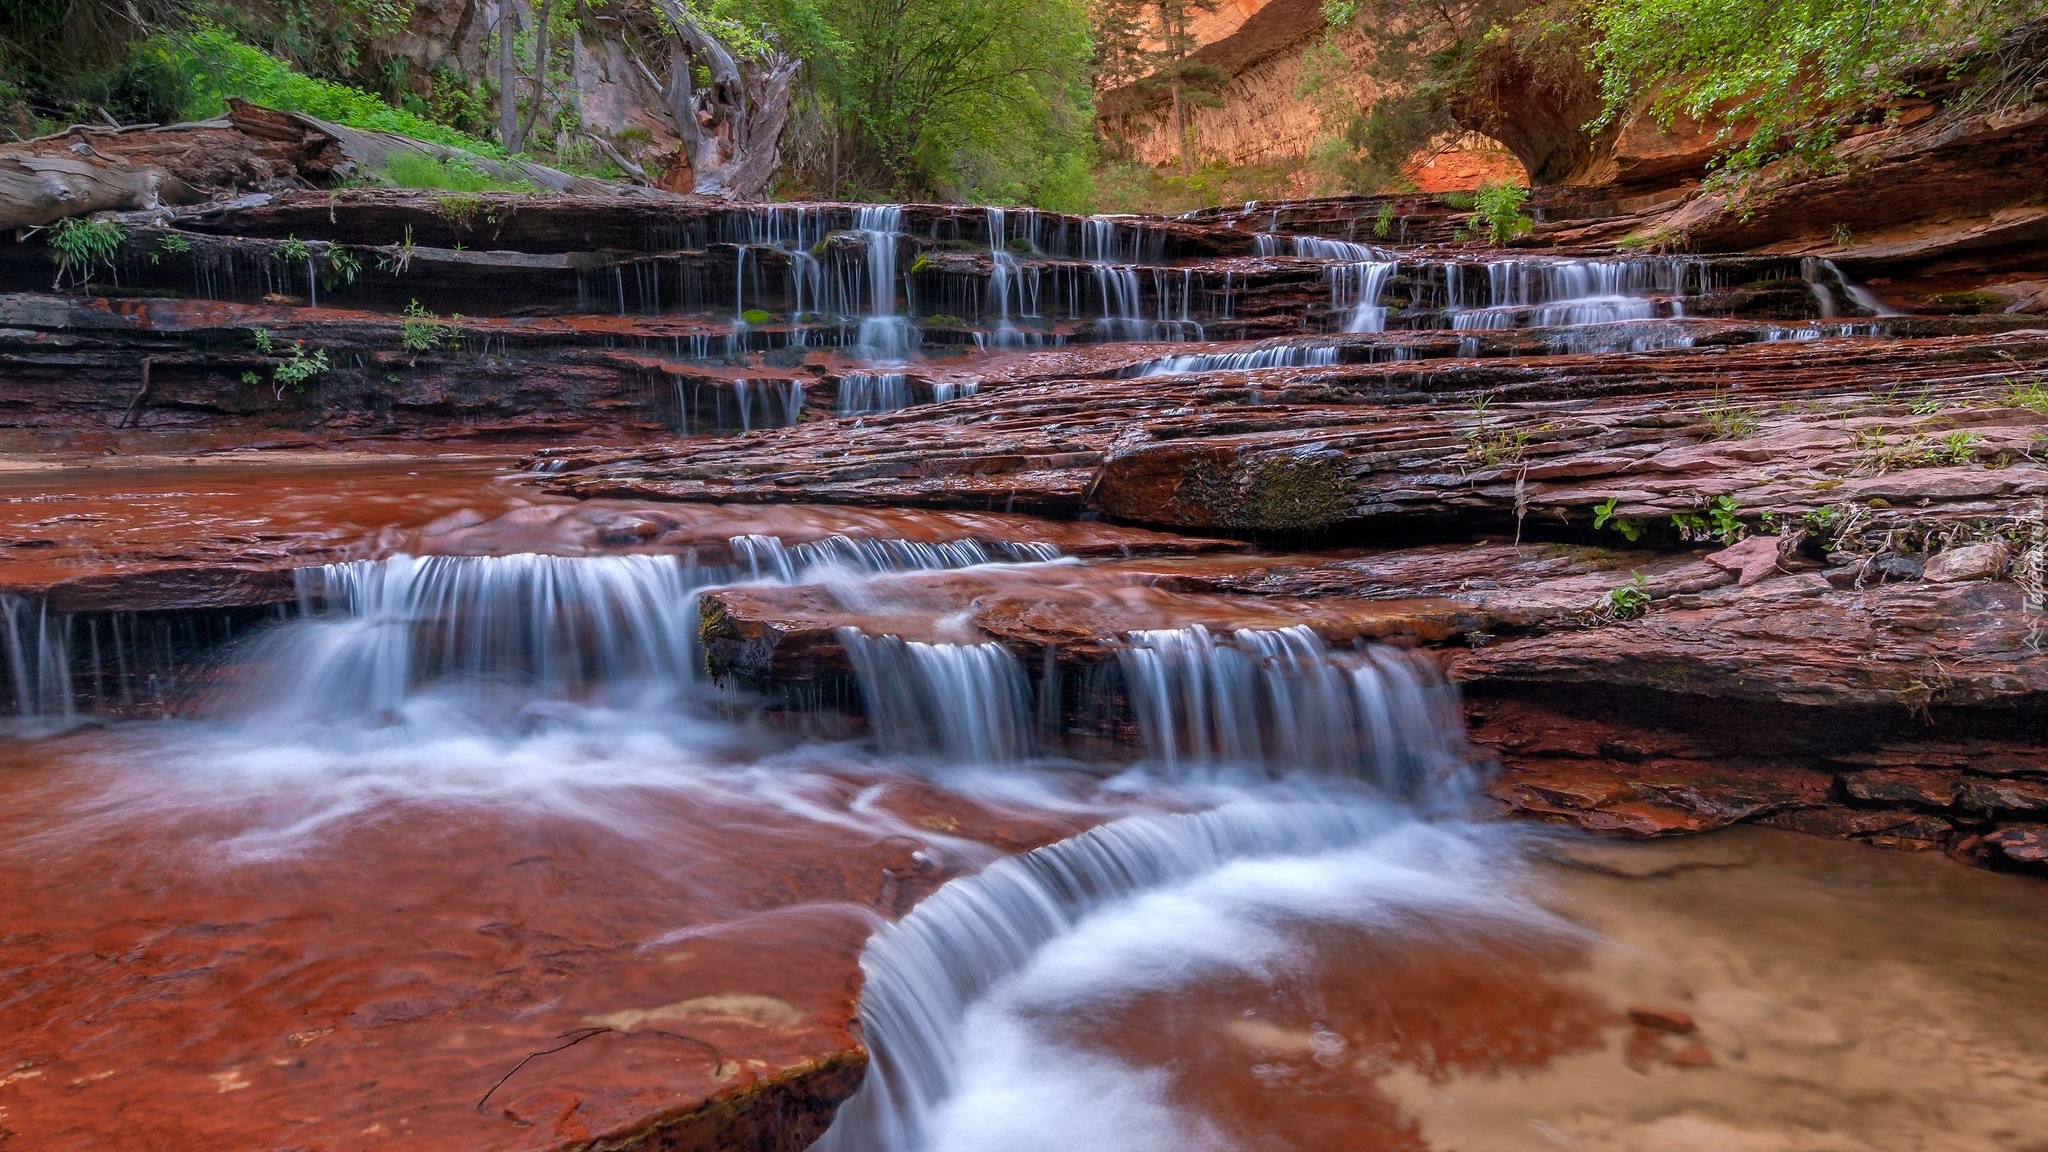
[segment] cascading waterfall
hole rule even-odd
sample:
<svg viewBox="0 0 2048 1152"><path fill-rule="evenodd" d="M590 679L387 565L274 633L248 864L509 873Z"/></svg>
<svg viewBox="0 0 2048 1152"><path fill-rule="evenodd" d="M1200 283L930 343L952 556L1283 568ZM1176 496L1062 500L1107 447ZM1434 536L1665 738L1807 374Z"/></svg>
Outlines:
<svg viewBox="0 0 2048 1152"><path fill-rule="evenodd" d="M827 565L866 574L957 569L1001 562L1050 562L1061 558L1056 546L1040 542L998 541L988 545L973 539L944 542L925 542L896 539L857 539L837 534L818 541L787 545L779 537L745 534L729 541L741 566L734 578L769 579L795 584L809 570Z"/></svg>
<svg viewBox="0 0 2048 1152"><path fill-rule="evenodd" d="M939 756L949 761L979 765L1014 763L1029 756L1033 744L1031 688L1019 660L1005 647L996 643L926 643L865 634L856 628L841 627L837 635L854 669L877 746L889 753Z"/></svg>
<svg viewBox="0 0 2048 1152"><path fill-rule="evenodd" d="M76 701L66 627L51 617L46 604L14 595L0 595L0 656L4 656L14 715L24 721L70 721L75 715Z"/></svg>
<svg viewBox="0 0 2048 1152"><path fill-rule="evenodd" d="M836 537L790 546L775 537L751 535L730 540L737 566L700 566L694 554L573 557L527 554L490 557L401 556L300 569L296 574L303 620L267 634L255 659L276 667L278 673L243 695L244 710L277 721L315 722L340 714L398 715L424 690L485 698L508 686L545 700L677 698L700 686L697 597L707 587L747 580L801 581L820 571L860 575L969 567L995 562L1056 560L1057 548L1037 542L927 542Z"/></svg>
<svg viewBox="0 0 2048 1152"><path fill-rule="evenodd" d="M1498 330L1519 327L1555 327L1605 324L1654 318L1663 313L1683 318L1689 288L1704 281L1704 268L1697 261L1672 258L1648 258L1632 260L1580 261L1493 261L1485 264L1488 298L1482 306L1466 307L1455 285L1447 296L1455 331Z"/></svg>
<svg viewBox="0 0 2048 1152"><path fill-rule="evenodd" d="M1801 275L1811 290L1821 319L1834 319L1841 314L1830 286L1838 287L1862 314L1878 317L1895 317L1902 313L1887 306L1866 288L1850 279L1833 260L1815 257L1804 257L1801 261Z"/></svg>
<svg viewBox="0 0 2048 1152"><path fill-rule="evenodd" d="M1455 696L1425 659L1396 649L1375 646L1352 652L1334 652L1305 625L1279 630L1241 630L1220 638L1198 624L1185 629L1134 632L1119 655L1132 707L1145 739L1149 762L1171 776L1195 767L1250 766L1364 780L1388 795L1420 802L1455 791L1466 760Z"/></svg>
<svg viewBox="0 0 2048 1152"><path fill-rule="evenodd" d="M1330 366L1338 363L1339 349L1331 345L1306 345L1291 344L1271 346L1232 353L1209 353L1167 357L1137 365L1125 374L1146 377L1212 371L1249 370L1282 367L1313 367Z"/></svg>
<svg viewBox="0 0 2048 1152"><path fill-rule="evenodd" d="M840 378L834 413L841 416L886 413L908 407L912 404L906 373L850 373Z"/></svg>
<svg viewBox="0 0 2048 1152"><path fill-rule="evenodd" d="M1375 260L1333 265L1326 270L1325 276L1331 285L1333 310L1345 316L1344 331L1350 333L1380 332L1385 330L1387 310L1380 302L1385 286L1399 266L1396 262Z"/></svg>
<svg viewBox="0 0 2048 1152"><path fill-rule="evenodd" d="M678 690L696 679L695 594L709 582L690 557L656 556L564 557L524 554L498 557L405 556L331 564L296 572L304 624L279 630L265 639L266 655L279 666L279 676L263 684L252 711L279 721L314 722L339 713L398 714L419 689L429 684L483 693L512 679L545 698L560 699L607 691Z"/></svg>
<svg viewBox="0 0 2048 1152"><path fill-rule="evenodd" d="M906 359L913 347L915 334L907 317L898 314L898 246L902 238L902 207L893 205L863 206L855 212L855 229L866 241L866 273L869 296L867 309L859 330L859 343L865 354L880 362L895 363Z"/></svg>
<svg viewBox="0 0 2048 1152"><path fill-rule="evenodd" d="M1379 869L1398 857L1397 873L1310 864L1410 830L1425 854L1455 841L1457 834L1415 830L1406 809L1348 792L1321 792L1309 803L1284 791L1233 797L1207 812L1129 817L952 882L871 941L863 956L862 1029L872 1059L862 1087L841 1109L813 1152L930 1152L991 1146L989 1129L1012 1131L1031 1122L992 1097L1017 1091L1017 1078L1079 1056L1031 1032L1039 1010L1015 1002L1046 953L1073 939L1077 954L1096 950L1085 938L1091 923L1132 949L1172 949L1176 960L1149 962L1176 971L1194 954L1257 967L1240 941L1157 934L1164 920L1216 913L1204 889L1275 915L1300 894L1304 865L1320 869L1315 886L1363 875L1370 879L1340 914L1312 900L1313 916L1370 917L1409 900L1424 906L1445 897L1422 876L1443 877L1415 859L1416 843L1370 860ZM1422 658L1384 647L1334 653L1307 628L1239 632L1221 639L1198 627L1133 633L1121 656L1124 675L1153 766L1175 776L1194 764L1243 765L1370 783L1378 794L1440 808L1459 798L1464 775L1462 725L1453 694ZM882 739L918 738L987 763L1023 745L1029 702L1020 665L997 645L918 645L842 632ZM1129 1090L1129 1069L1097 1066L1063 1086L1096 1093ZM1247 899L1247 876L1277 881L1272 890ZM1148 1106L1144 1099L1119 1097L1106 1113ZM1097 1142L1107 1115L1079 1124ZM960 730L968 722L989 725L978 735Z"/></svg>

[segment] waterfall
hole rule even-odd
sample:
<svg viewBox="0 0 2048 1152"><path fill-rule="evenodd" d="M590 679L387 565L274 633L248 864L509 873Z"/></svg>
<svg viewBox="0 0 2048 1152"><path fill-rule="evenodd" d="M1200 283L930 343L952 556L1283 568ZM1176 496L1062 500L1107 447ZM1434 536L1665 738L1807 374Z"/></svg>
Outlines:
<svg viewBox="0 0 2048 1152"><path fill-rule="evenodd" d="M1452 328L1458 331L1504 330L1519 327L1559 327L1606 324L1655 318L1664 313L1676 318L1686 316L1684 301L1694 283L1704 287L1705 269L1697 260L1661 257L1624 260L1504 260L1485 263L1488 298L1483 306L1466 308L1452 264L1446 270L1446 309L1452 313Z"/></svg>
<svg viewBox="0 0 2048 1152"><path fill-rule="evenodd" d="M1512 875L1502 876L1503 854L1475 832L1415 825L1385 806L1313 791L1305 796L1237 800L1201 813L1128 817L951 882L871 940L862 957L861 1027L871 1060L860 1090L842 1106L812 1152L960 1152L997 1147L1040 1147L1075 1139L1080 1147L1209 1147L1196 1133L1175 1131L1175 1111L1140 1071L1061 1042L1057 1013L1087 1014L1089 998L1168 990L1210 971L1251 971L1284 964L1300 945L1285 930L1288 919L1401 931L1439 918L1556 930L1558 922L1516 900Z"/></svg>
<svg viewBox="0 0 2048 1152"><path fill-rule="evenodd" d="M854 228L866 241L867 308L859 329L859 343L865 353L880 362L899 363L907 357L914 342L914 331L905 317L898 314L898 246L901 240L902 209L899 205L864 206L856 210Z"/></svg>
<svg viewBox="0 0 2048 1152"><path fill-rule="evenodd" d="M1032 749L1032 698L1029 683L1016 656L997 643L953 644L906 641L894 636L871 636L846 626L836 633L854 668L876 744L886 752L912 755L935 754L949 761L981 765L1011 763L1027 758Z"/></svg>
<svg viewBox="0 0 2048 1152"><path fill-rule="evenodd" d="M1007 245L1006 213L1003 208L991 207L986 209L991 269L987 292L991 310L996 315L997 325L994 340L998 347L1013 347L1021 343L1012 318L1011 299L1013 288L1022 289L1018 280L1020 268L1018 261Z"/></svg>
<svg viewBox="0 0 2048 1152"><path fill-rule="evenodd" d="M11 595L0 595L0 645L4 645L8 685L12 694L14 714L21 720L67 722L75 718L76 701L66 626L62 618L53 620L46 604Z"/></svg>
<svg viewBox="0 0 2048 1152"><path fill-rule="evenodd" d="M895 539L856 539L841 535L791 546L774 536L748 535L731 538L730 543L742 569L733 578L770 579L792 584L802 579L807 570L827 566L868 574L955 569L1001 562L1049 562L1061 558L1056 546L1038 542L999 541L989 545L973 539L944 542L924 542Z"/></svg>
<svg viewBox="0 0 2048 1152"><path fill-rule="evenodd" d="M1839 287L1862 314L1878 317L1893 317L1903 314L1887 306L1866 288L1850 279L1833 260L1805 256L1801 261L1801 275L1815 297L1820 319L1833 319L1840 315L1836 299L1828 287L1830 282Z"/></svg>
<svg viewBox="0 0 2048 1152"><path fill-rule="evenodd" d="M1439 797L1464 773L1463 725L1454 694L1425 658L1383 646L1335 653L1306 625L1277 630L1241 630L1224 639L1197 625L1185 629L1133 632L1119 657L1150 762L1171 776L1196 766L1248 766L1361 779L1390 796L1421 801Z"/></svg>
<svg viewBox="0 0 2048 1152"><path fill-rule="evenodd" d="M842 416L891 412L910 406L911 402L907 375L902 373L850 373L840 378L835 413Z"/></svg>
<svg viewBox="0 0 2048 1152"><path fill-rule="evenodd" d="M1315 367L1335 365L1338 360L1339 349L1332 345L1312 345L1284 344L1230 353L1207 353L1168 357L1142 363L1126 371L1126 375L1148 377L1197 372L1243 370L1282 367Z"/></svg>
<svg viewBox="0 0 2048 1152"><path fill-rule="evenodd" d="M296 575L305 624L278 630L266 639L264 655L277 665L277 674L258 688L257 714L278 720L315 721L340 713L396 714L423 685L438 684L480 692L513 680L546 698L560 699L623 686L675 690L694 682L697 674L695 593L707 582L691 558L668 556L563 557L523 554L499 557L403 556L301 569Z"/></svg>
<svg viewBox="0 0 2048 1152"><path fill-rule="evenodd" d="M694 554L567 557L534 554L482 557L404 555L301 569L295 574L303 619L264 635L251 661L275 672L243 693L242 710L276 721L313 722L341 714L397 715L424 690L466 692L476 700L512 687L519 696L547 700L682 697L700 685L697 596L706 587L753 579L794 583L822 570L860 575L969 567L1000 561L1048 561L1060 555L1052 545L1034 542L928 542L836 536L791 546L772 536L732 537L736 566L701 566Z"/></svg>
<svg viewBox="0 0 2048 1152"><path fill-rule="evenodd" d="M1384 332L1387 310L1380 302L1385 285L1399 265L1395 261L1374 261L1332 265L1324 273L1332 288L1332 308L1346 316L1344 331L1352 333Z"/></svg>
<svg viewBox="0 0 2048 1152"><path fill-rule="evenodd" d="M1372 246L1314 236L1296 236L1291 238L1293 253L1296 257L1355 263L1389 262L1392 258L1390 254Z"/></svg>

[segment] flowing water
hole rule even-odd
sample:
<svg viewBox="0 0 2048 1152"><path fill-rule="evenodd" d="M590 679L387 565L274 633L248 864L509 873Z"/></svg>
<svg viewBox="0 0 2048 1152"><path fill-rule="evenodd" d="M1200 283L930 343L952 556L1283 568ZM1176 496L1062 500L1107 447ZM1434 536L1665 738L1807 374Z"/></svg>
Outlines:
<svg viewBox="0 0 2048 1152"><path fill-rule="evenodd" d="M405 461L368 468L191 469L66 481L67 492L0 484L0 527L37 548L9 549L0 598L0 908L11 1029L0 1035L0 1147L127 1148L138 1131L170 1148L563 1148L622 1145L654 1119L758 1089L768 1104L736 1112L728 1146L854 1152L1424 1149L1450 1147L1822 1149L1850 1120L1799 1144L1786 1102L1759 1141L1686 1126L1684 1099L1646 1120L1522 1115L1503 1081L1556 1076L1560 1099L1620 1110L1576 1061L1622 1076L1619 996L1658 998L1639 972L1611 979L1630 895L1597 892L1561 870L1562 838L1488 821L1457 694L1430 655L1393 645L1333 642L1292 618L1230 629L1191 622L1155 577L1116 567L1124 553L1198 554L1197 541L1019 516L553 500L495 461ZM1682 347L1718 273L1698 260L1425 257L1321 237L1256 235L1248 257L1193 258L1157 223L988 209L953 217L941 252L899 206L747 208L692 223L677 253L575 274L579 310L699 314L704 330L649 348L666 422L692 436L870 416L976 393L973 378L927 379L928 361L1073 343L1198 341L1237 323L1255 270L1306 285L1312 312L1262 344L1145 352L1127 376L1315 367L1408 355L1389 332L1452 332L1476 356L1482 334L1539 328L1552 351ZM1829 263L1783 271L1802 306L1758 339L1807 339L1878 309ZM207 294L274 290L274 276L226 257L194 261ZM1985 1089L1984 1100L2029 1123L2047 1114L2036 1082ZM771 664L776 688L711 676L712 647ZM997 642L976 620L1003 609L1042 626L1043 647ZM1507 1119L1477 1129L1440 1098L1453 1080ZM756 621L720 619L720 597L754 594L788 611ZM259 590L186 589L186 568L211 565ZM2037 1050L2031 1024L1994 1051L2000 1069ZM1777 1052L1756 1030L1717 1052ZM110 609L106 581L152 607ZM1752 998L1716 1019L1768 1017ZM773 664L797 637L800 667Z"/></svg>

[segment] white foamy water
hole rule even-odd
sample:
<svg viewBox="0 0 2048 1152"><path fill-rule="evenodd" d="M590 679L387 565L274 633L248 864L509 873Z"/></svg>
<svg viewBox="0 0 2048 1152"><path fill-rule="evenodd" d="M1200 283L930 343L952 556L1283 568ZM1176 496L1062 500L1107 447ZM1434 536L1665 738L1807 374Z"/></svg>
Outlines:
<svg viewBox="0 0 2048 1152"><path fill-rule="evenodd" d="M1270 975L1304 953L1303 926L1337 924L1393 934L1453 927L1548 933L1562 928L1522 898L1513 880L1512 830L1417 824L1400 809L1349 792L1296 789L1242 795L1199 814L1130 817L952 882L871 942L864 957L863 1028L873 1059L863 1089L845 1105L814 1152L1137 1152L1229 1147L1219 1136L1168 1103L1163 1073L1078 1047L1065 1024L1143 992L1170 991L1226 974Z"/></svg>

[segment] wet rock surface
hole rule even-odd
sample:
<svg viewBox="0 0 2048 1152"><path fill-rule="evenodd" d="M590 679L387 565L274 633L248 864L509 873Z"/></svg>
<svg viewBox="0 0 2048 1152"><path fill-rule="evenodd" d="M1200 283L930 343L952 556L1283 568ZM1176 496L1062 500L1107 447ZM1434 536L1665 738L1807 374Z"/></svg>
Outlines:
<svg viewBox="0 0 2048 1152"><path fill-rule="evenodd" d="M166 1147L804 1148L863 1079L868 1052L853 1023L863 941L949 879L1124 811L1090 790L1161 741L1136 665L1213 642L1236 654L1239 700L1204 689L1199 730L1292 661L1368 695L1456 684L1485 797L1497 811L1634 840L1757 824L2030 873L2048 870L2048 680L2040 661L2048 343L2031 308L2043 238L2009 158L2039 152L2033 111L1952 138L1863 133L1870 166L1769 197L1753 222L1616 188L1541 191L1539 230L1511 251L1480 248L1441 197L1347 198L1115 220L949 206L725 206L677 198L296 191L181 206L134 219L119 257L62 293L38 244L0 246L0 447L24 466L0 475L0 628L13 739L0 888L16 1028L0 1035L0 1144L106 1148L145 1126ZM1392 1149L1461 1139L1433 1091L1507 1070L1723 1080L1743 1050L1799 1045L1719 1001L1645 985L1613 1004L1571 983L1612 956L1511 934L1407 953L1346 930L1326 952L1384 962L1310 966L1307 999L1266 1021L1231 1016L1258 981L1216 982L1187 1014L1156 990L1082 1026L1092 1050L1176 1059L1172 1092L1309 1149L1372 1135ZM403 745L423 667L474 671L481 700L525 674L567 686L403 770L490 761L427 804L353 760L336 811L307 811L290 772L252 787L249 748L137 752L121 716L171 716L203 735L210 701L292 671L247 634L304 609L340 645L398 628L364 726ZM875 668L910 682L933 660L1017 685L1010 760L1065 756L1050 793L1017 803L786 740L790 731L884 742ZM720 682L722 715L770 750L719 748L702 781L593 785L662 738L652 711L582 694L648 667L553 647L563 633L645 640L683 618L671 641ZM1660 226L1688 229L1692 255L1617 246ZM1848 245L1832 227L1848 202L1884 204ZM1988 165L2004 167L1939 221L1935 201ZM550 562L568 557L619 576L593 593ZM45 883L54 861L99 893L91 902ZM563 719L600 703L608 745ZM309 578L315 566L418 556L411 562ZM1608 1132L1665 1133L1669 1116L1614 1121ZM312 741L290 755L316 767L338 753ZM548 802L499 803L510 779Z"/></svg>

